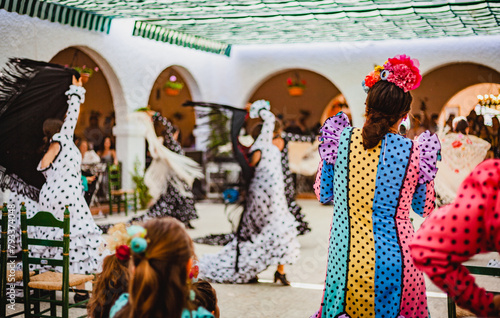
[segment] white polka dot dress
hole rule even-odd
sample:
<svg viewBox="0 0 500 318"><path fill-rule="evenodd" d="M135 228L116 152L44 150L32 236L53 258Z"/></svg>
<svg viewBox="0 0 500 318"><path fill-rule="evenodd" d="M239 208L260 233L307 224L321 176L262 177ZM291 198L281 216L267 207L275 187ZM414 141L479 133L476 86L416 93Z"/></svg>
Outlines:
<svg viewBox="0 0 500 318"><path fill-rule="evenodd" d="M200 275L204 278L214 282L223 283L245 283L256 277L256 275L272 265L285 264L293 264L300 255L300 247L297 237L298 233L295 218L289 211L285 195L280 150L272 144L272 135L275 119L273 114L267 110L261 110L260 115L264 121L263 130L251 148L251 152L261 150L261 159L255 169L255 173L250 185L247 197L247 210L241 224L240 240L235 238L229 243L217 254L205 255L200 259ZM237 267L236 262L238 248L239 252Z"/></svg>
<svg viewBox="0 0 500 318"><path fill-rule="evenodd" d="M44 169L38 168L46 177L46 182L41 189L39 201L40 210L52 212L56 218L63 220L65 205L69 205L70 217L70 272L80 274L93 273L99 270L104 255L101 254L104 241L101 236L102 232L95 223L83 195L83 188L81 182L81 155L73 141L74 130L79 115L80 105L84 100L85 88L72 85L66 94L69 95L68 110L61 131L53 136L52 141L61 144L59 153L50 166ZM37 238L52 239L62 239L63 229L40 228L35 232ZM54 257L61 254L61 250L56 248L35 248L32 252L33 257Z"/></svg>

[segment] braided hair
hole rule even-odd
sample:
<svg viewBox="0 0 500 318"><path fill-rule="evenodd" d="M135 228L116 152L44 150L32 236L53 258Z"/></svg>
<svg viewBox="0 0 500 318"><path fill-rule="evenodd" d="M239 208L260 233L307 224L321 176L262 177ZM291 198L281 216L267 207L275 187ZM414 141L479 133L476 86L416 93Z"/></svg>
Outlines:
<svg viewBox="0 0 500 318"><path fill-rule="evenodd" d="M412 99L410 92L405 92L393 83L386 81L379 81L370 88L366 100L366 120L362 131L363 145L365 149L369 149L374 148L397 122L410 111Z"/></svg>

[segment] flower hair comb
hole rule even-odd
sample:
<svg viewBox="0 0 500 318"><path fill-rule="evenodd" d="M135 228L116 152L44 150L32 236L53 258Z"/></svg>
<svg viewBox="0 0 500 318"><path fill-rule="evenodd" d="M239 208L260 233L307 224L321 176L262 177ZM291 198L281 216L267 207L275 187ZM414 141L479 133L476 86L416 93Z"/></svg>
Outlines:
<svg viewBox="0 0 500 318"><path fill-rule="evenodd" d="M383 66L377 65L372 72L367 75L362 83L362 86L367 94L369 90L376 82L383 80L393 83L406 92L413 90L419 87L422 77L418 68L420 62L416 59L412 59L408 56L403 54L404 55L398 55L393 58L389 58L384 64Z"/></svg>
<svg viewBox="0 0 500 318"><path fill-rule="evenodd" d="M131 252L138 254L142 253L146 250L148 243L146 238L147 230L141 226L135 225L127 227L122 223L116 225L107 232L110 234L110 238L108 240L108 248L115 251L115 254L118 259L124 261L128 260L130 258Z"/></svg>

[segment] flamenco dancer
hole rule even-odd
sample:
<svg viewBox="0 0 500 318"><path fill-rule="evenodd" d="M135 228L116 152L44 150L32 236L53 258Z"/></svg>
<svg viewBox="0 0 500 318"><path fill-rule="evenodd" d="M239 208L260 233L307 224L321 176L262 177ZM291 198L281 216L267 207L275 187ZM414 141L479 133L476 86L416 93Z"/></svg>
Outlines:
<svg viewBox="0 0 500 318"><path fill-rule="evenodd" d="M157 112L145 108L130 115L130 117L138 120L144 124L147 130L146 137L153 160L145 174L145 182L148 187L154 203L145 215L134 219L131 221L143 221L147 219L168 216L173 217L184 223L187 228L194 229L190 221L198 218L194 202L192 190L192 185L195 179L203 177L200 167L196 162L185 156L182 147L175 137L175 130L171 122ZM159 122L164 126L163 139L163 144L157 137L154 128L153 122Z"/></svg>
<svg viewBox="0 0 500 318"><path fill-rule="evenodd" d="M39 204L41 210L50 212L57 218L62 220L64 216L65 205L69 205L71 222L70 235L70 273L86 274L98 272L102 262L104 242L101 231L95 223L84 197L81 181L81 154L73 141L74 137L74 131L80 111L80 105L84 102L85 90L81 85L81 81L73 77L73 84L66 93L69 106L63 123L57 119L49 119L45 121L43 128L47 143L46 151L39 164L37 169L45 175L46 181L41 190ZM45 228L38 228L33 234L36 238L53 240L63 237L63 229ZM34 247L32 253L33 257L46 258L56 258L60 253L60 249L48 247Z"/></svg>
<svg viewBox="0 0 500 318"><path fill-rule="evenodd" d="M261 117L264 121L261 132L250 149L251 157L251 165L255 166L254 175L250 182L246 202L246 208L241 218L235 237L217 254L205 255L200 259L200 272L205 279L220 283L246 283L256 281L258 274L270 266L277 265L277 270L275 274L275 283L278 279L285 285L289 285L284 270L284 264L293 264L299 256L299 247L297 225L294 217L289 213L284 192L284 185L279 150L272 142L275 119L274 115L269 111L270 107L268 102L260 100L252 104L250 111L250 118Z"/></svg>
<svg viewBox="0 0 500 318"><path fill-rule="evenodd" d="M335 214L332 221L325 287L320 310L312 317L362 317L429 318L423 274L415 268L410 253L409 244L415 233L409 217L410 207L421 216L426 216L435 208L434 178L437 170L436 165L440 148L439 139L427 131L421 135L417 142L398 135L398 127L409 112L412 99L410 91L418 87L421 80L418 61L405 55L400 55L390 59L382 66L378 66L366 77L363 85L368 94L366 100L366 121L362 129L351 127L345 114L340 113L326 121L321 130L319 153L322 159L318 171L315 187L315 192L322 203L333 201Z"/></svg>
<svg viewBox="0 0 500 318"><path fill-rule="evenodd" d="M76 70L65 68L60 65L24 59L12 58L2 70L0 77L0 190L10 190L9 203L13 205L16 217L13 221L15 225L15 250L20 252L20 216L21 202L25 202L28 217L41 210L39 204L40 190L46 181L44 175L36 169L44 154L42 150L44 142L43 123L49 118L64 118L68 105L68 98L65 93L72 82L72 75L79 76Z"/></svg>

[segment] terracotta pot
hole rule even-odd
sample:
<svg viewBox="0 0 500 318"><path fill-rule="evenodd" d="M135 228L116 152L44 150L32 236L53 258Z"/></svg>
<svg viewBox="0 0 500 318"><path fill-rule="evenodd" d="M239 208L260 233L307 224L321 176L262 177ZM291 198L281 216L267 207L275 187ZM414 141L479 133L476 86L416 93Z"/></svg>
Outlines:
<svg viewBox="0 0 500 318"><path fill-rule="evenodd" d="M86 73L81 73L80 75L82 83L82 84L86 84L88 81L90 77L90 74Z"/></svg>
<svg viewBox="0 0 500 318"><path fill-rule="evenodd" d="M290 97L291 96L301 96L303 94L304 88L295 86L293 87L289 87L288 89Z"/></svg>
<svg viewBox="0 0 500 318"><path fill-rule="evenodd" d="M169 87L165 88L164 89L164 90L166 94L171 96L175 96L179 95L180 91L181 90L171 88Z"/></svg>

